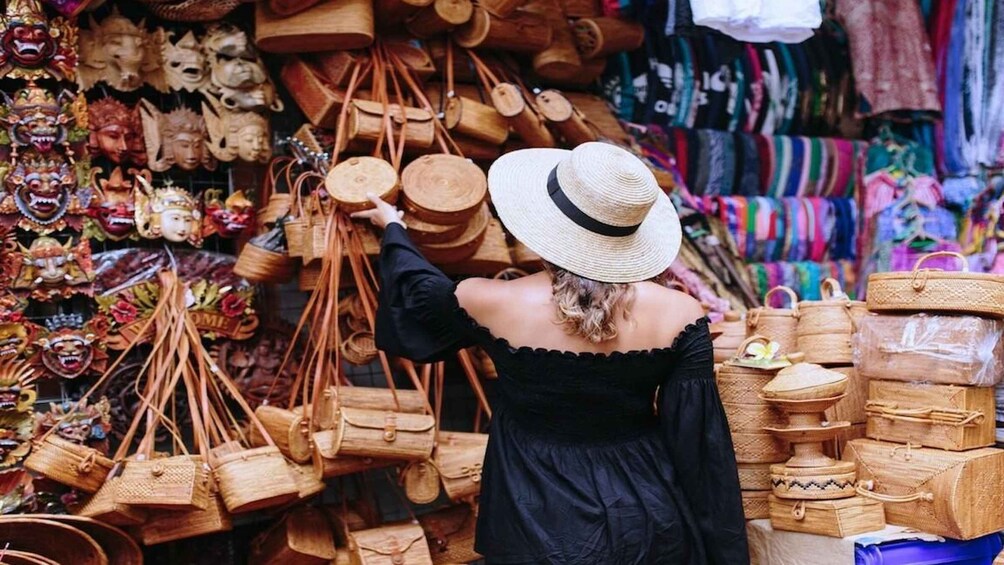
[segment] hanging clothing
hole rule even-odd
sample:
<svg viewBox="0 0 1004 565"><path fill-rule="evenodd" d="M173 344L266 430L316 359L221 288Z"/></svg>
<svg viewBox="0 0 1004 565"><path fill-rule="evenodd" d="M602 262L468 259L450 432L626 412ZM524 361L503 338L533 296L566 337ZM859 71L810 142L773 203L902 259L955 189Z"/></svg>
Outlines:
<svg viewBox="0 0 1004 565"><path fill-rule="evenodd" d="M941 108L934 71L933 56L928 40L920 10L916 2L897 0L840 0L836 5L835 12L849 36L854 82L860 97L857 115L863 118L896 111L921 111L940 112Z"/></svg>
<svg viewBox="0 0 1004 565"><path fill-rule="evenodd" d="M815 29L819 28L822 23L822 16L818 0L690 0L694 23L715 29L738 40L756 43L780 42L789 43L799 43L811 37Z"/></svg>
<svg viewBox="0 0 1004 565"><path fill-rule="evenodd" d="M725 565L749 564L749 560L738 475L730 433L713 374L713 350L706 318L691 324L666 348L605 355L515 347L480 325L457 304L454 283L423 258L400 225L393 224L385 232L380 260L382 283L376 330L376 345L389 354L424 361L438 359L462 347L480 345L493 360L499 372L498 391L485 462L475 547L490 563ZM652 407L658 389L657 410Z"/></svg>

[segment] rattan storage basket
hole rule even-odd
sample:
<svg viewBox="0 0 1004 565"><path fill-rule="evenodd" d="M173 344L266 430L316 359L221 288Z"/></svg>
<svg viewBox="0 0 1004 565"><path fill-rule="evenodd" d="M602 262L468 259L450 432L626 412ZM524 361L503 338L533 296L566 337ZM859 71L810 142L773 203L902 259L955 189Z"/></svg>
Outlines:
<svg viewBox="0 0 1004 565"><path fill-rule="evenodd" d="M778 353L782 355L798 351L797 336L797 330L799 314L798 297L792 289L784 286L778 286L769 290L764 298L765 306L753 309L747 314L747 335L753 335L758 334L766 337L780 346ZM791 307L786 309L782 308L773 308L769 306L770 298L777 293L784 293L789 299Z"/></svg>
<svg viewBox="0 0 1004 565"><path fill-rule="evenodd" d="M451 132L497 146L505 142L509 134L509 127L506 119L497 112L493 107L471 98L463 96L454 96L446 99L444 103L444 123Z"/></svg>
<svg viewBox="0 0 1004 565"><path fill-rule="evenodd" d="M573 29L578 48L583 57L590 59L602 58L616 53L636 50L643 44L645 35L644 27L639 23L631 21L608 17L598 17L594 18L583 18L576 21Z"/></svg>
<svg viewBox="0 0 1004 565"><path fill-rule="evenodd" d="M790 455L790 444L768 433L732 432L732 439L737 463L778 463L786 461Z"/></svg>
<svg viewBox="0 0 1004 565"><path fill-rule="evenodd" d="M746 463L737 464L740 484L741 489L745 491L770 491L772 487L770 470L771 464L767 463L760 464Z"/></svg>
<svg viewBox="0 0 1004 565"><path fill-rule="evenodd" d="M552 44L552 28L546 19L539 15L520 10L514 12L504 19L496 16L481 7L476 7L468 22L456 30L454 38L459 46L470 49L493 49L532 54L543 51Z"/></svg>
<svg viewBox="0 0 1004 565"><path fill-rule="evenodd" d="M487 193L487 180L482 170L475 164L459 156L443 154L430 154L417 158L402 171L401 178L402 191L408 210L416 217L427 222L443 225L453 225L465 223L472 219L481 209Z"/></svg>
<svg viewBox="0 0 1004 565"><path fill-rule="evenodd" d="M482 210L469 221L463 234L454 241L440 244L419 245L419 248L427 259L434 263L456 263L469 258L475 254L483 241L491 218L487 205L482 205Z"/></svg>
<svg viewBox="0 0 1004 565"><path fill-rule="evenodd" d="M895 311L940 312L969 314L1004 319L1004 276L999 275L969 272L967 259L962 255L951 252L936 252L921 257L916 263L912 272L877 273L869 276L867 290L867 305L869 310L878 312ZM962 271L950 272L923 268L923 264L932 257L951 256L959 260Z"/></svg>
<svg viewBox="0 0 1004 565"><path fill-rule="evenodd" d="M763 428L783 425L785 420L778 410L768 405L722 403L732 432L760 432Z"/></svg>
<svg viewBox="0 0 1004 565"><path fill-rule="evenodd" d="M261 50L276 53L300 53L357 49L369 46L374 40L374 16L372 0L323 0L313 7L289 17L283 17L273 12L265 2L256 2L255 17L255 43Z"/></svg>
<svg viewBox="0 0 1004 565"><path fill-rule="evenodd" d="M713 341L715 363L722 363L734 357L739 347L746 338L746 324L740 312L730 311L724 314L724 319L712 325L712 333L720 333Z"/></svg>
<svg viewBox="0 0 1004 565"><path fill-rule="evenodd" d="M414 242L418 244L426 244L447 243L457 239L467 230L467 223L460 223L453 225L443 225L427 222L420 219L413 213L406 209L403 219L408 228L409 235Z"/></svg>
<svg viewBox="0 0 1004 565"><path fill-rule="evenodd" d="M770 470L772 491L775 496L779 498L803 500L828 500L852 497L855 493L855 485L856 473L854 464L846 462L838 462L825 468L813 467L808 468L790 467L783 464L772 465Z"/></svg>
<svg viewBox="0 0 1004 565"><path fill-rule="evenodd" d="M768 499L770 491L742 491L742 501L743 509L746 520L765 519L769 518L770 514Z"/></svg>
<svg viewBox="0 0 1004 565"><path fill-rule="evenodd" d="M840 283L836 279L828 278L820 286L822 301L804 301L798 304L797 341L797 349L804 353L808 362L824 364L851 364L853 359L852 335L857 329L859 321L868 313L864 302L850 300L840 287Z"/></svg>

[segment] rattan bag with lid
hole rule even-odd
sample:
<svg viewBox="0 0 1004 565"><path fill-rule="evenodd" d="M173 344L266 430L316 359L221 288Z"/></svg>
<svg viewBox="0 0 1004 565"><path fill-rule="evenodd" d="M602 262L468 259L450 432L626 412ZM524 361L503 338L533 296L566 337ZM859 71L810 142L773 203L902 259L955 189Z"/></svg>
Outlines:
<svg viewBox="0 0 1004 565"><path fill-rule="evenodd" d="M797 325L797 349L804 353L808 362L827 364L850 364L853 358L852 335L857 330L858 322L868 313L864 302L851 300L843 291L838 281L827 277L820 286L822 301L804 301L798 304L799 315Z"/></svg>
<svg viewBox="0 0 1004 565"><path fill-rule="evenodd" d="M797 295L792 289L784 286L778 286L769 290L764 297L764 306L750 310L747 316L747 336L759 334L780 345L778 354L784 355L798 350L798 322L800 314ZM782 293L788 297L790 304L790 308L771 308L769 299L777 293Z"/></svg>
<svg viewBox="0 0 1004 565"><path fill-rule="evenodd" d="M919 258L912 272L880 273L870 275L868 279L867 296L867 308L872 311L924 311L969 314L1004 319L1004 276L969 272L968 261L963 255L951 252L935 252ZM923 268L923 264L929 259L940 256L951 256L959 260L961 271L951 272Z"/></svg>

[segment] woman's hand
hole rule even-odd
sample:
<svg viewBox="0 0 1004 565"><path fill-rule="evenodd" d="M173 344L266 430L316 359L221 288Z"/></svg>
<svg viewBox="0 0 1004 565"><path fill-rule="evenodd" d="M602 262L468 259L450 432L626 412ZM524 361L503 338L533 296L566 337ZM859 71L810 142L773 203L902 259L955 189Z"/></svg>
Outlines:
<svg viewBox="0 0 1004 565"><path fill-rule="evenodd" d="M354 213L350 216L355 219L369 219L372 224L382 229L393 223L397 223L406 228L406 224L402 220L404 212L399 210L394 206L384 201L372 193L368 193L367 197L375 206L375 208Z"/></svg>

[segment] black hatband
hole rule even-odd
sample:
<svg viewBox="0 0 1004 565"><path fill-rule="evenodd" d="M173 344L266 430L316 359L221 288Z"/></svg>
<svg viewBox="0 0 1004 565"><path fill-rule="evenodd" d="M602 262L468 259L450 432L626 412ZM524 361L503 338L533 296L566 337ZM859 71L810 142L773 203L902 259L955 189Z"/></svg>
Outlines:
<svg viewBox="0 0 1004 565"><path fill-rule="evenodd" d="M584 212L568 199L557 179L557 166L549 174L547 186L550 197L561 212L580 227L600 235L615 237L621 237L634 234L639 228L640 224L629 226L614 226L595 219Z"/></svg>

